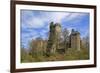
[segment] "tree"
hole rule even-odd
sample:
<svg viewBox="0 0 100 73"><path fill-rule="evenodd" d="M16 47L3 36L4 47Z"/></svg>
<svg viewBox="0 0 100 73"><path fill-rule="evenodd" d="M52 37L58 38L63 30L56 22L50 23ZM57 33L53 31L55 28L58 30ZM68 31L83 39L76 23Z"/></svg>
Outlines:
<svg viewBox="0 0 100 73"><path fill-rule="evenodd" d="M31 62L32 60L32 56L30 55L29 54L28 50L24 48L21 48L21 62Z"/></svg>
<svg viewBox="0 0 100 73"><path fill-rule="evenodd" d="M67 49L69 40L69 30L66 28L65 28L62 33L63 42L64 44L64 48Z"/></svg>
<svg viewBox="0 0 100 73"><path fill-rule="evenodd" d="M82 43L83 47L89 49L89 43L90 45L89 40L89 35L87 35L82 39Z"/></svg>

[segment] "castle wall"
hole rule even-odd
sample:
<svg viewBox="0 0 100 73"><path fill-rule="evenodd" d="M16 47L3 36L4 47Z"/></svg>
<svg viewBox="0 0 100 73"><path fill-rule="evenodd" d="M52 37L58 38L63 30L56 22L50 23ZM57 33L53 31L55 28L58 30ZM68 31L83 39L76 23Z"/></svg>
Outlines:
<svg viewBox="0 0 100 73"><path fill-rule="evenodd" d="M79 52L80 48L80 35L78 34L73 34L75 35L71 35L71 48L73 49L77 49Z"/></svg>

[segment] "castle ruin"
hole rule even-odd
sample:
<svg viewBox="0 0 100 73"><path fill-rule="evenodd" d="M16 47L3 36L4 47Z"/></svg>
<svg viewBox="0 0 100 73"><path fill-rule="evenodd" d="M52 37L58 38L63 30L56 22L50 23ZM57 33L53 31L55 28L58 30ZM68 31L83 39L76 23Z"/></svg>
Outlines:
<svg viewBox="0 0 100 73"><path fill-rule="evenodd" d="M51 54L57 52L57 50L61 49L65 50L67 48L61 48L60 45L60 41L62 29L60 28L62 28L60 24L59 23L55 23L55 25L52 21L50 24L50 25L49 29L50 27L49 35L49 39L48 40L46 52L49 54ZM80 33L79 32L74 30L75 29L72 29L71 34L69 36L69 40L66 45L70 44L69 45L68 48L73 49L75 49L79 51L80 49Z"/></svg>
<svg viewBox="0 0 100 73"><path fill-rule="evenodd" d="M73 28L70 35L71 45L72 50L73 49L77 49L76 50L80 51L80 33L79 32L74 30Z"/></svg>
<svg viewBox="0 0 100 73"><path fill-rule="evenodd" d="M61 30L61 25L59 23L55 23L55 25L52 21L50 24L49 38L47 48L47 52L50 53L55 53L57 49L59 49L60 40Z"/></svg>

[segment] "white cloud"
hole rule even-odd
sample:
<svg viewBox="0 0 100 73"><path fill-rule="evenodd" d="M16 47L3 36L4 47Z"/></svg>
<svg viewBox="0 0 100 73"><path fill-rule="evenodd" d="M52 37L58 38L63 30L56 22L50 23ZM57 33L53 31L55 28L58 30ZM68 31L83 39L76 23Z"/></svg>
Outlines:
<svg viewBox="0 0 100 73"><path fill-rule="evenodd" d="M44 26L45 24L45 22L40 18L33 17L31 20L27 21L27 23L29 26L30 27L36 28L40 28Z"/></svg>
<svg viewBox="0 0 100 73"><path fill-rule="evenodd" d="M63 12L64 13L60 12L56 12L48 13L48 11L45 15L45 16L47 20L48 21L52 22L51 21L57 22L61 22L62 18L63 19L71 13L67 13Z"/></svg>
<svg viewBox="0 0 100 73"><path fill-rule="evenodd" d="M64 19L65 21L70 21L74 19L75 20L77 18L84 15L84 13L71 13L71 12L46 12L46 11L44 12L43 11L35 12L34 11L25 11L25 12L23 12L23 15L25 17L26 14L26 17L28 17L28 18L26 18L26 19L24 18L23 19L25 19L24 21L24 23L26 23L27 26L31 28L41 28L41 27L45 27L45 23L48 23L47 25L49 25L50 22L52 21L56 23L57 22L61 23L62 20ZM66 18L66 20L64 18ZM36 13L38 13L36 14ZM38 16L37 16L38 15ZM48 22L49 22L49 23Z"/></svg>
<svg viewBox="0 0 100 73"><path fill-rule="evenodd" d="M79 19L83 17L83 16L87 14L85 13L72 13L68 16L67 21L72 21L76 22L80 20Z"/></svg>

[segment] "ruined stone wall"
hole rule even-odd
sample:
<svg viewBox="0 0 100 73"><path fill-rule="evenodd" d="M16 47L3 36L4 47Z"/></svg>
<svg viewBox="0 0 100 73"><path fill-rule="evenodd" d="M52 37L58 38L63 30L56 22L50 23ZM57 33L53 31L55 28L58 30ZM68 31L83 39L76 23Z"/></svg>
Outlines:
<svg viewBox="0 0 100 73"><path fill-rule="evenodd" d="M60 42L61 30L61 25L58 23L54 24L52 21L50 24L49 37L47 45L47 51L46 52L50 54L55 53L57 50L62 49L66 49L64 48L59 48L63 46L60 46ZM66 46L68 46L68 48L75 49L79 51L80 49L80 33L78 31L74 31L72 28L72 31L69 37L69 41L67 42Z"/></svg>
<svg viewBox="0 0 100 73"><path fill-rule="evenodd" d="M52 21L50 24L49 38L47 48L47 52L50 53L55 53L56 51L59 47L59 42L61 41L59 41L61 30L61 25L57 23L55 25Z"/></svg>

